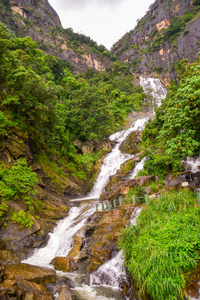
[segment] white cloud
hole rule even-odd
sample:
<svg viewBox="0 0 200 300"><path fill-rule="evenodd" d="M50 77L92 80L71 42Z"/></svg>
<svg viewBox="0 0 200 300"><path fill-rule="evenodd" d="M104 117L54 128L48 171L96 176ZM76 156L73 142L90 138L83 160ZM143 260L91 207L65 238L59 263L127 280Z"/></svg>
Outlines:
<svg viewBox="0 0 200 300"><path fill-rule="evenodd" d="M63 27L67 28L71 27L75 32L82 33L90 37L99 44L105 45L108 49L126 33L134 28L138 19L142 17L148 9L150 4L154 2L153 0L141 0L137 3L133 0L63 0L49 0L50 3L57 12L61 20Z"/></svg>
<svg viewBox="0 0 200 300"><path fill-rule="evenodd" d="M86 7L89 6L93 6L98 5L102 6L102 5L106 6L110 6L114 7L119 4L123 2L123 0L57 0L57 6L58 4L60 8L72 10L81 10Z"/></svg>

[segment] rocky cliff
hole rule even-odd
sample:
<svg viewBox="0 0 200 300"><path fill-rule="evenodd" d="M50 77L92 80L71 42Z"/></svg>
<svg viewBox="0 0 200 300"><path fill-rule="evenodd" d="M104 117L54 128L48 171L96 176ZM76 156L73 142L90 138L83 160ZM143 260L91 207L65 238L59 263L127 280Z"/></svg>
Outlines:
<svg viewBox="0 0 200 300"><path fill-rule="evenodd" d="M17 36L22 37L30 36L33 40L37 42L40 49L50 54L69 61L73 66L75 72L85 71L89 68L93 68L95 70L105 70L110 61L105 47L99 46L93 41L90 38L83 35L75 34L72 29L63 29L59 17L47 0L21 0L17 1L13 0L0 0L0 21L6 24ZM90 49L92 45L93 49Z"/></svg>
<svg viewBox="0 0 200 300"><path fill-rule="evenodd" d="M193 62L197 57L200 50L200 22L199 1L183 0L171 0L167 1L161 0L156 0L150 7L146 14L138 23L134 30L130 31L113 46L112 50L122 61L130 63L132 71L136 73L151 75L157 73L162 77L165 84L169 84L170 79L174 79L176 76L174 69L174 65L177 60L187 59L189 63Z"/></svg>

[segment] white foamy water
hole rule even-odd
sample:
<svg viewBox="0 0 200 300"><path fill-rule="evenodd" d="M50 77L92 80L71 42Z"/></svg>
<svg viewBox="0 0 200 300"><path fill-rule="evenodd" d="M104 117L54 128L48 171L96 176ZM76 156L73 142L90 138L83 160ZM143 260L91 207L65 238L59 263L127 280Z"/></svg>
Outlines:
<svg viewBox="0 0 200 300"><path fill-rule="evenodd" d="M123 251L122 249L114 258L109 261L105 263L91 274L90 277L90 284L93 285L108 285L113 287L117 287L121 288L123 285L123 283L128 283L128 281L126 271L124 264L124 260Z"/></svg>
<svg viewBox="0 0 200 300"><path fill-rule="evenodd" d="M118 253L114 258L105 263L91 274L90 277L90 284L93 285L98 285L96 286L105 285L115 287L122 288L124 283L128 284L128 277L126 271L124 259L123 250L122 250L118 252ZM142 209L142 207L138 206L136 206L132 214L130 221L131 224L136 226L138 217Z"/></svg>
<svg viewBox="0 0 200 300"><path fill-rule="evenodd" d="M117 256L107 262L90 275L90 282L91 286L84 284L80 284L80 276L85 276L85 273L83 274L76 272L70 273L66 273L66 276L71 278L75 284L74 293L78 295L78 299L83 300L119 300L124 299L123 295L119 289L128 280L124 265L123 251L120 251ZM89 216L93 214L95 210L95 206L90 203L86 203L78 207L74 207L70 209L68 217L58 222L58 223L53 232L49 234L50 236L47 246L41 249L36 249L31 257L22 262L45 267L54 267L50 263L53 258L57 256L67 256L73 246L73 240L74 236L80 235L80 231L86 224ZM101 170L94 187L87 199L83 198L82 200L91 200L99 197L108 181L110 176L114 175L123 163L133 157L134 155L121 153L119 149L121 144L132 131L143 130L148 118L140 119L133 123L129 129L114 134L110 136L111 140L117 143L110 153L108 153L104 160ZM161 97L160 99L164 98L166 93L158 79L145 79L140 76L140 83L144 90L150 89L154 89L157 91L152 92L155 97ZM133 213L131 219L131 223L136 225L138 216L140 212L141 208L136 208ZM143 159L140 163L136 165L135 175L142 167ZM157 100L159 105L161 100ZM110 291L106 286L110 286ZM115 289L119 290L116 293Z"/></svg>
<svg viewBox="0 0 200 300"><path fill-rule="evenodd" d="M70 209L68 217L58 222L56 227L55 227L53 232L49 234L50 238L46 247L40 249L36 249L31 257L23 261L23 263L28 263L34 265L46 267L54 267L50 264L51 260L57 256L65 256L69 253L73 246L73 238L78 232L86 223L89 216L93 214L95 210L93 204L92 206L88 204L84 204L79 207L74 207Z"/></svg>
<svg viewBox="0 0 200 300"><path fill-rule="evenodd" d="M149 92L153 98L155 103L155 107L160 107L161 105L161 101L166 98L167 91L163 84L161 83L160 79L153 78L149 78L145 79L144 77L140 76L140 85L147 94Z"/></svg>
<svg viewBox="0 0 200 300"><path fill-rule="evenodd" d="M195 158L193 157L188 157L186 161L187 162L181 162L185 164L186 170L187 171L192 171L190 172L195 173L199 171L200 171L200 157Z"/></svg>
<svg viewBox="0 0 200 300"><path fill-rule="evenodd" d="M133 171L130 176L129 179L134 179L139 172L139 171L143 170L143 167L146 161L146 157L144 157L140 162L136 163L135 167L134 167Z"/></svg>
<svg viewBox="0 0 200 300"><path fill-rule="evenodd" d="M89 196L90 197L98 198L101 194L108 181L110 176L114 175L123 163L130 159L134 157L134 155L122 153L119 148L122 143L127 137L131 132L138 130L143 130L146 122L148 121L148 118L142 118L144 119L139 119L135 122L132 125L128 130L123 130L125 131L118 132L110 136L111 141L115 141L116 143L115 147L113 148L111 152L107 154L102 165L100 172L96 181L94 187L90 193Z"/></svg>
<svg viewBox="0 0 200 300"><path fill-rule="evenodd" d="M136 206L132 214L130 221L131 225L137 226L135 225L137 225L137 220L141 212L142 208L141 206Z"/></svg>

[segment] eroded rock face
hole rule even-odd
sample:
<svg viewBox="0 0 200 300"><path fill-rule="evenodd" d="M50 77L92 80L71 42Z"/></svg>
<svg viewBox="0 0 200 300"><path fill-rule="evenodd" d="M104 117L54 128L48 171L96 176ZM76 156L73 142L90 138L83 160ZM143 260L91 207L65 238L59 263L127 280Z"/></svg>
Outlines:
<svg viewBox="0 0 200 300"><path fill-rule="evenodd" d="M0 224L0 260L6 262L4 261L13 262L19 262L20 259L26 259L28 255L32 253L34 249L45 246L49 238L49 234L56 225L57 221L62 218L66 217L68 213L68 208L62 202L59 198L49 194L43 193L42 194L45 198L42 197L43 209L41 212L36 213L35 217L32 217L33 225L31 228L23 228L18 225L13 223L9 220L6 227L2 224ZM18 211L21 210L27 211L27 207L25 203L21 201L14 201L9 203L9 207L10 213L14 210ZM38 197L40 199L39 194Z"/></svg>
<svg viewBox="0 0 200 300"><path fill-rule="evenodd" d="M135 154L136 152L137 146L140 141L141 143L141 133L143 132L139 131L133 131L133 132L129 134L129 135L126 139L121 145L120 147L120 151L124 153Z"/></svg>
<svg viewBox="0 0 200 300"><path fill-rule="evenodd" d="M86 228L86 232L84 242L84 246L80 253L79 260L86 260L87 267L87 271L90 273L95 270L100 266L111 258L113 253L118 251L117 245L118 243L118 239L121 234L121 230L126 226L129 221L133 211L135 207L134 205L126 205L115 210L104 212L98 212L94 214L93 220L88 224Z"/></svg>
<svg viewBox="0 0 200 300"><path fill-rule="evenodd" d="M22 263L20 264L15 264L5 265L5 269L3 277L4 280L12 280L16 278L21 278L19 279L30 281L39 284L46 284L56 282L56 274L55 270L47 268L42 267L38 267L31 265Z"/></svg>
<svg viewBox="0 0 200 300"><path fill-rule="evenodd" d="M2 3L0 14L0 21L4 23L18 36L24 37L29 36L38 43L39 48L50 54L66 60L71 63L75 72L85 72L89 67L97 71L105 70L111 60L107 57L101 58L93 51L85 45L81 45L76 51L72 50L69 41L69 36L63 29L59 17L47 0L18 0L20 1L10 0L3 4Z"/></svg>
<svg viewBox="0 0 200 300"><path fill-rule="evenodd" d="M42 300L40 299L49 300L53 300L54 298L52 294L48 291L46 287L43 286L43 284L52 283L56 281L55 271L50 269L32 266L27 264L16 264L14 265L10 265L0 266L0 299L3 300L7 299L7 300L11 299L26 300Z"/></svg>
<svg viewBox="0 0 200 300"><path fill-rule="evenodd" d="M137 189L138 186L144 186L149 182L157 180L155 179L157 178L153 175L149 175L151 176L142 176L135 179L133 179L125 181L120 181L113 183L108 183L108 184L105 188L105 192L102 193L100 198L103 200L107 199L110 201L117 199L124 196L124 191L129 191L129 188L133 188Z"/></svg>
<svg viewBox="0 0 200 300"><path fill-rule="evenodd" d="M191 0L176 0L168 2L161 0L156 0L150 7L150 8L143 18L138 22L137 26L118 41L113 47L114 53L123 61L129 62L133 66L133 70L135 73L155 77L159 74L161 77L163 82L166 86L170 84L170 79L176 78L176 72L170 67L178 60L187 58L190 64L198 57L198 53L200 50L200 45L199 41L200 37L200 19L198 14L189 22L185 26L184 30L180 31L180 35L170 41L170 38L164 42L160 39L155 40L159 35L163 34L163 30L168 28L173 18L182 16L185 14L189 13L196 7Z"/></svg>

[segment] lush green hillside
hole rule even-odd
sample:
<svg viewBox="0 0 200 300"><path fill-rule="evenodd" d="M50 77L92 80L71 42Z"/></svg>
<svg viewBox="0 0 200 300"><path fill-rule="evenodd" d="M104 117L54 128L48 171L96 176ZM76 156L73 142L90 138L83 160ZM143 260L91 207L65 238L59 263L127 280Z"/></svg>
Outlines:
<svg viewBox="0 0 200 300"><path fill-rule="evenodd" d="M114 54L112 54L102 45L98 45L89 37L82 34L75 33L72 28L63 29L59 17L47 0L37 1L39 0L21 0L17 1L5 0L0 0L0 21L4 23L8 28L14 32L17 37L23 37L30 36L33 40L37 42L39 48L47 53L62 59L67 59L73 66L75 72L85 71L89 68L92 68L97 71L105 70L112 60L116 58Z"/></svg>
<svg viewBox="0 0 200 300"><path fill-rule="evenodd" d="M28 174L27 163L15 160L24 157L31 164L35 163L41 165L40 178L42 174L48 177L58 192L64 193L65 189L70 187L70 182L75 182L79 186L84 186L82 193L87 191L95 177L95 163L105 152L101 150L81 153L80 149L77 149L75 140L79 140L78 144L90 141L103 139L123 126L126 117L133 110L139 110L144 106L143 101L144 96L141 88L133 88L131 75L128 70L127 65L121 62L115 62L107 72L100 72L96 73L90 68L86 73L76 76L71 73L69 63L39 51L36 43L30 37L22 38L17 38L1 22L0 27L0 117L1 177L3 184L0 194L1 201L6 201L12 198L11 194L17 200L23 195L25 202L27 201L23 191L15 192L16 187L10 187L12 191L5 189L4 182L6 173L14 179L15 174L11 166L16 162L16 167L20 166L21 170ZM5 208L1 207L3 214ZM30 189L26 193L31 194Z"/></svg>
<svg viewBox="0 0 200 300"><path fill-rule="evenodd" d="M146 150L146 154L149 159L145 164L145 171L142 173L154 174L162 177L168 172L172 171L175 172L180 170L180 160L185 159L190 156L199 155L200 149L200 139L199 135L200 125L199 121L200 117L200 58L194 63L188 66L187 65L187 60L183 60L176 63L176 70L180 77L180 82L176 85L173 81L171 83L167 97L160 108L156 110L156 116L153 121L149 121L142 134L143 144Z"/></svg>

